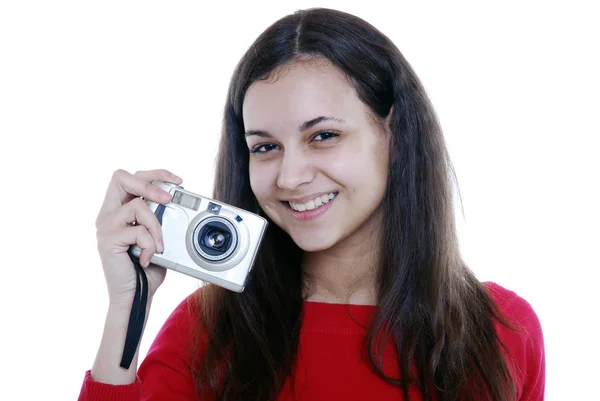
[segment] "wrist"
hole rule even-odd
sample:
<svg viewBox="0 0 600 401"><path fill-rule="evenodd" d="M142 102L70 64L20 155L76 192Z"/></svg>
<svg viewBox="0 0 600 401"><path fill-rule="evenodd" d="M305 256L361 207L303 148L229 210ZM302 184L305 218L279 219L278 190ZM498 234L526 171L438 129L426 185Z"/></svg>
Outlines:
<svg viewBox="0 0 600 401"><path fill-rule="evenodd" d="M120 385L133 383L136 379L136 374L138 362L139 348L140 337L137 347L128 370L120 366L125 348L125 343L132 306L132 300L126 300L115 298L110 300L105 322L103 335L94 364L91 370L91 378L95 381L116 385ZM148 317L148 313L152 298L148 298L144 327Z"/></svg>
<svg viewBox="0 0 600 401"><path fill-rule="evenodd" d="M108 309L109 313L121 313L125 311L130 312L132 308L133 304L133 297L131 296L126 297L120 296L109 296ZM147 311L150 306L152 302L152 296L149 295L147 301Z"/></svg>

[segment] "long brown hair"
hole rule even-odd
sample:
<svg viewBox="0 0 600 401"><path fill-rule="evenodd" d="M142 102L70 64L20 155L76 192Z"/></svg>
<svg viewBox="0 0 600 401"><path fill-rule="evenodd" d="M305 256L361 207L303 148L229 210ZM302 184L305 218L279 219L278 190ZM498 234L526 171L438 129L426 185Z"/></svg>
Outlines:
<svg viewBox="0 0 600 401"><path fill-rule="evenodd" d="M385 207L384 240L381 245L382 262L378 272L378 304L365 339L368 358L375 372L388 382L395 383L408 401L408 385L418 385L425 400L513 400L516 394L515 385L494 327L494 319L506 325L485 287L461 260L455 228L452 189L454 173L435 112L417 75L391 40L368 23L352 15L338 11L320 8L299 11L278 20L261 34L241 59L232 77L225 106L222 136L217 161L214 198L265 216L251 190L249 176L249 152L245 143L242 105L246 91L254 81L267 79L280 67L305 57L326 58L347 75L360 98L382 122L391 112L389 129L392 133L387 191L383 202ZM195 333L192 366L198 394L208 395L217 400L275 400L287 378L292 378L302 322L304 276L300 266L302 252L286 233L272 222L268 228L251 277L243 293L234 293L209 284L197 293L201 311ZM382 369L380 341L392 341L401 357L398 361L401 377L387 377Z"/></svg>

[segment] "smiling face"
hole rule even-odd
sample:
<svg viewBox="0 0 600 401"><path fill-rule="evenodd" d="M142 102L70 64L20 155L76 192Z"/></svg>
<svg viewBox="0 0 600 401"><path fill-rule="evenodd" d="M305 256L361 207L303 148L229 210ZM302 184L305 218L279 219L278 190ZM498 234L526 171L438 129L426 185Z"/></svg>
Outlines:
<svg viewBox="0 0 600 401"><path fill-rule="evenodd" d="M250 156L250 179L252 189L261 207L273 222L286 231L300 248L308 252L320 251L343 244L372 245L373 233L379 227L378 220L387 182L389 136L369 114L369 109L357 96L356 91L341 71L328 62L296 62L275 73L274 79L254 82L247 91L243 106L243 117Z"/></svg>

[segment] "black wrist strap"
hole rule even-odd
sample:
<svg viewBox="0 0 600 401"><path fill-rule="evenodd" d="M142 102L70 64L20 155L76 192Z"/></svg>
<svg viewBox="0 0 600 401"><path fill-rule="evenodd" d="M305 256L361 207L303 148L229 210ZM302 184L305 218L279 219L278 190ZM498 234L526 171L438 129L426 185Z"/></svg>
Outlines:
<svg viewBox="0 0 600 401"><path fill-rule="evenodd" d="M148 283L146 274L141 266L137 257L133 255L131 248L129 248L128 253L134 265L136 272L136 289L130 314L123 353L120 366L128 370L139 344L144 324L147 305L148 291Z"/></svg>

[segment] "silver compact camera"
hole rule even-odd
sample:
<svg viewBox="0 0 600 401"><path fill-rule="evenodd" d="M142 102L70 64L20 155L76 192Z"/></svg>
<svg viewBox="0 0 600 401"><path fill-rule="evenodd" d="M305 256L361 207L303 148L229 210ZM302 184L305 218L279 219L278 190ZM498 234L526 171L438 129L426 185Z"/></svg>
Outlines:
<svg viewBox="0 0 600 401"><path fill-rule="evenodd" d="M146 200L146 202L161 224L165 251L161 254L155 253L151 259L151 263L206 281L236 292L242 292L244 288L268 224L265 218L236 207L186 191L183 187L155 180L151 183L172 194L172 200L167 206ZM141 248L134 244L131 251L137 258L141 253Z"/></svg>

